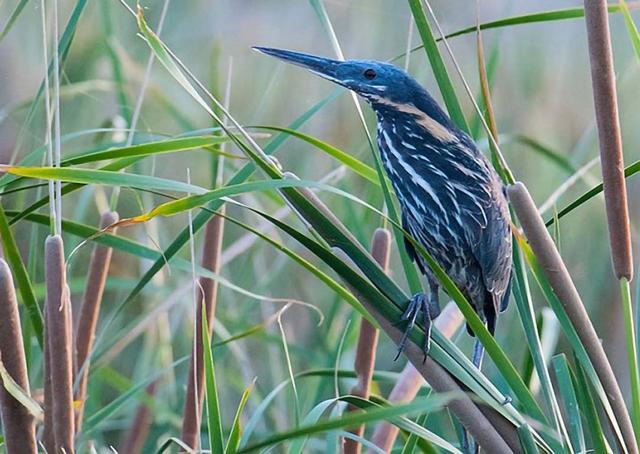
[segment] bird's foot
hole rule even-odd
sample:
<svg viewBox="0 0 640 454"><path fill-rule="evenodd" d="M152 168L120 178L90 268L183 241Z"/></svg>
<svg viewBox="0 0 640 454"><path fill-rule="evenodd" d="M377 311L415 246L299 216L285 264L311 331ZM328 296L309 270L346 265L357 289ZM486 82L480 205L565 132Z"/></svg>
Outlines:
<svg viewBox="0 0 640 454"><path fill-rule="evenodd" d="M415 325L419 315L422 311L422 321L425 333L423 348L424 357L423 362L426 360L430 348L432 320L436 318L440 313L440 309L438 303L434 299L430 299L423 293L416 293L410 300L405 310L400 319L401 322L409 321L404 332L399 345L398 351L394 360L397 360L406 346L409 334Z"/></svg>

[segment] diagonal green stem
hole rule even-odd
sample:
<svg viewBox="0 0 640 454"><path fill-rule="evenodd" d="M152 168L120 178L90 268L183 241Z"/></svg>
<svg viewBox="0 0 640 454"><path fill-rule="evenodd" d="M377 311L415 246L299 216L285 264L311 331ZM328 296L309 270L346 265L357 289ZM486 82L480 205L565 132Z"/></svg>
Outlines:
<svg viewBox="0 0 640 454"><path fill-rule="evenodd" d="M620 281L625 329L627 348L628 363L630 375L630 385L632 397L632 418L636 439L640 445L640 374L638 368L638 359L636 343L632 303L631 299L630 282L626 278L622 277Z"/></svg>

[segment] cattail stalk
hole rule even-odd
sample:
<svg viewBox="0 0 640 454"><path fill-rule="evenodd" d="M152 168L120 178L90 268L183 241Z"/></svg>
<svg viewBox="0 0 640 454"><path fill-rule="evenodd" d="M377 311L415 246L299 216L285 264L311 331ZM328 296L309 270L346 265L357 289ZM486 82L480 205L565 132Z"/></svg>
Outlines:
<svg viewBox="0 0 640 454"><path fill-rule="evenodd" d="M75 339L75 368L77 384L76 399L79 403L76 415L75 429L78 433L82 425L88 382L90 355L93 346L98 318L107 277L112 255L112 248L96 244L91 257L85 290L80 310ZM100 228L104 229L118 221L118 214L114 212L105 212L101 217Z"/></svg>
<svg viewBox="0 0 640 454"><path fill-rule="evenodd" d="M129 430L122 444L119 453L137 454L141 453L148 435L154 416L151 408L144 403L140 403ZM146 396L150 398L154 398L157 388L157 382L153 382L146 387Z"/></svg>
<svg viewBox="0 0 640 454"><path fill-rule="evenodd" d="M209 278L202 277L199 281L197 300L196 318L194 334L196 341L191 356L183 416L183 423L181 440L193 449L198 449L204 390L204 368L202 330L202 314L205 313L210 337L214 318L218 286L217 281ZM224 220L223 216L216 215L208 223L205 229L203 248L202 267L215 273L219 273L223 234ZM224 215L224 206L220 212Z"/></svg>
<svg viewBox="0 0 640 454"><path fill-rule="evenodd" d="M615 275L619 278L623 299L622 298L633 409L632 413L635 429L636 442L640 445L640 377L636 344L636 337L631 304L629 283L633 275L633 263L625 177L624 172L624 161L616 92L616 88L607 4L606 0L585 0L585 14L595 110L600 150L600 157L610 244Z"/></svg>
<svg viewBox="0 0 640 454"><path fill-rule="evenodd" d="M70 454L74 453L74 429L73 384L72 340L71 319L71 303L66 279L63 240L58 234L47 237L45 244L45 263L46 291L47 295L46 304L47 340L49 352L49 371L51 383L49 400L51 407L44 410L51 413L54 438L55 442L55 452L63 452Z"/></svg>
<svg viewBox="0 0 640 454"><path fill-rule="evenodd" d="M622 394L604 350L585 308L566 267L548 231L545 226L527 189L520 181L508 188L509 199L515 211L529 243L542 270L562 305L584 346L608 398L618 424L621 430L623 439L627 449L631 454L638 453L633 427Z"/></svg>
<svg viewBox="0 0 640 454"><path fill-rule="evenodd" d="M388 400L393 403L408 402L413 400L425 382L425 380L421 373L409 361L404 368L389 395ZM435 327L447 338L451 338L463 323L464 318L454 302L449 302L444 308L441 313L434 322ZM390 452L394 444L400 429L396 426L386 422L382 422L376 426L375 430L372 437L372 442L381 449L386 452Z"/></svg>
<svg viewBox="0 0 640 454"><path fill-rule="evenodd" d="M44 358L43 371L44 405L44 424L42 436L42 444L47 452L55 452L55 440L53 424L53 396L51 376L51 349L48 340L50 336L48 318L46 310L44 316L44 337L43 354Z"/></svg>
<svg viewBox="0 0 640 454"><path fill-rule="evenodd" d="M521 452L520 443L509 445L497 431L472 400L466 395L453 377L441 366L429 356L425 359L422 349L413 342L408 342L403 353L437 393L454 393L461 396L453 399L446 405L453 412L462 424L474 437L479 444L486 452L501 453ZM403 334L399 328L380 314L372 304L355 290L350 289L378 323L383 330L395 343L399 345ZM357 267L345 252L334 246L331 251L345 263L351 264L354 270L359 271ZM512 435L509 440L518 439L516 429L511 425Z"/></svg>
<svg viewBox="0 0 640 454"><path fill-rule="evenodd" d="M585 13L595 109L600 151L600 156L603 179L603 185L614 271L618 279L625 278L631 281L633 274L633 266L631 248L630 223L628 215L627 196L624 174L624 166L621 134L619 120L614 69L606 0L585 0Z"/></svg>
<svg viewBox="0 0 640 454"><path fill-rule="evenodd" d="M13 379L26 393L30 392L17 299L10 269L4 260L0 258L0 357L7 372ZM0 411L6 448L9 453L24 454L36 454L35 419L24 406L8 393L4 386L0 382Z"/></svg>
<svg viewBox="0 0 640 454"><path fill-rule="evenodd" d="M363 318L361 324L357 348L354 368L357 376L357 382L352 388L350 394L368 399L370 395L370 389L375 363L376 352L379 336L379 330L372 325L369 321ZM374 232L371 249L372 256L385 272L387 272L390 253L391 241L390 231L380 228ZM355 440L349 438L345 438L343 448L344 454L357 454L361 452L361 444ZM365 429L364 424L350 431L355 435L362 437ZM349 405L347 411L354 411L357 407Z"/></svg>

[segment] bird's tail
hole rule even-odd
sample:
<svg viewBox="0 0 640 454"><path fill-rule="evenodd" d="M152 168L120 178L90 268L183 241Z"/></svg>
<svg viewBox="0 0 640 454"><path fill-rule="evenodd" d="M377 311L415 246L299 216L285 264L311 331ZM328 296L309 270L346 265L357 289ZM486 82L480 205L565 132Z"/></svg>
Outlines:
<svg viewBox="0 0 640 454"><path fill-rule="evenodd" d="M484 349L482 344L478 338L476 338L473 350L472 359L472 363L479 369L481 369L481 366L484 355Z"/></svg>

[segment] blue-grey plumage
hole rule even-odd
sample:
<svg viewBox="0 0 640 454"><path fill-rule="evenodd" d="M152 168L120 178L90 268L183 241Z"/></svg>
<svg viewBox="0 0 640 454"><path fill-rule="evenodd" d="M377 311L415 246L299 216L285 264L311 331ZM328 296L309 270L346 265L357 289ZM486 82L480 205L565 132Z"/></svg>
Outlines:
<svg viewBox="0 0 640 454"><path fill-rule="evenodd" d="M427 91L404 71L390 64L365 60L338 61L290 51L266 48L255 48L259 51L305 68L320 76L352 90L367 100L375 112L378 120L377 139L383 163L401 207L403 228L429 252L463 293L493 333L498 313L506 308L509 299L512 262L511 236L508 206L502 182L488 161L477 148L472 139L454 124ZM420 312L428 335L431 319L439 313L438 301L439 283L410 242L405 242L409 254L429 281L429 292L414 296L403 316L412 328Z"/></svg>

